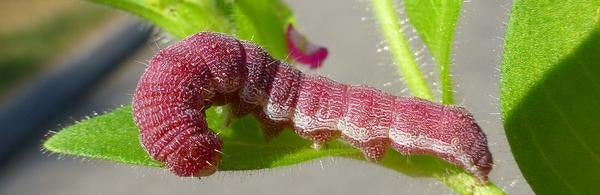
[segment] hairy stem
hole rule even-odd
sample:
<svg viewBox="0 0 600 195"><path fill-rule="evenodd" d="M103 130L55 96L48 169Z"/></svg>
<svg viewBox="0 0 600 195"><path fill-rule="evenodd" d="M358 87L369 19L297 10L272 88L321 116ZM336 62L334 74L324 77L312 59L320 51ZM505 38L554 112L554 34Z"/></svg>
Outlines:
<svg viewBox="0 0 600 195"><path fill-rule="evenodd" d="M381 29L384 35L384 37L390 48L390 51L395 59L398 71L405 79L408 86L412 94L415 96L433 101L434 99L430 90L423 76L423 75L415 61L407 41L403 34L399 24L397 15L393 5L392 0L373 0L372 3L375 13L375 15L380 24Z"/></svg>
<svg viewBox="0 0 600 195"><path fill-rule="evenodd" d="M442 103L446 105L455 103L454 102L453 93L454 93L452 84L452 80L450 70L449 64L450 63L446 62L444 64L440 64L439 68L442 97Z"/></svg>

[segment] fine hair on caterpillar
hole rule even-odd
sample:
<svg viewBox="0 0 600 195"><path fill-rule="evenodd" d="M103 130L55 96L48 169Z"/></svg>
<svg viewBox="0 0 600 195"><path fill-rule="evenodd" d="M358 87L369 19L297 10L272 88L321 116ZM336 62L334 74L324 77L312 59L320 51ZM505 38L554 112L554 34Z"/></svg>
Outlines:
<svg viewBox="0 0 600 195"><path fill-rule="evenodd" d="M219 163L223 142L207 125L204 110L213 105L230 105L234 116L240 117L251 113L260 123L267 139L275 136L289 126L300 136L320 145L332 140L340 138L363 152L366 159L378 161L389 147L403 154L427 154L436 156L461 167L485 183L492 168L492 157L488 149L486 137L469 112L462 107L442 105L418 98L394 96L371 87L346 85L321 76L307 75L281 61L275 60L264 50L258 46L220 33L201 32L160 51L154 56L140 79L133 97L133 113L136 125L140 128L141 143L152 158L165 163L171 171L180 176L206 176L215 172Z"/></svg>

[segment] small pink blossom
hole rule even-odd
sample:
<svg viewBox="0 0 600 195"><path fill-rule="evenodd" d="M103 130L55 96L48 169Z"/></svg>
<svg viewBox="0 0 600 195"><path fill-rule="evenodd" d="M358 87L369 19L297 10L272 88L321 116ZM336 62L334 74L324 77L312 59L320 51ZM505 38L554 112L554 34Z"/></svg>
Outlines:
<svg viewBox="0 0 600 195"><path fill-rule="evenodd" d="M286 39L288 51L289 56L295 61L304 64L308 65L312 69L319 68L327 56L328 52L326 48L311 43L301 34L294 28L292 24L289 24L287 28L286 35Z"/></svg>

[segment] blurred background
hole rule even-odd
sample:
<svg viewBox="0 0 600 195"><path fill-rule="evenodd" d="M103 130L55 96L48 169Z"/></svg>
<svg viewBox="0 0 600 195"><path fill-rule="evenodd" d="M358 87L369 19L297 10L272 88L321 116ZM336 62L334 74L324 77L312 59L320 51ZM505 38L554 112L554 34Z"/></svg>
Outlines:
<svg viewBox="0 0 600 195"><path fill-rule="evenodd" d="M0 194L241 194L452 194L450 190L440 183L430 178L412 178L372 164L339 158L326 158L294 166L268 170L237 172L221 172L202 180L176 177L164 170L46 154L39 149L47 132L56 131L96 113L100 113L129 103L138 78L145 68L144 64L154 53L172 43L168 36L133 16L110 8L76 0L10 0L0 2L0 67ZM506 0L465 2L458 26L453 49L453 71L458 103L472 111L488 136L495 163L490 179L510 194L532 194L513 158L502 128L498 103L499 66L505 25L511 2ZM304 71L313 74L322 74L339 81L351 84L367 84L397 95L409 95L400 80L374 20L367 1L345 1L341 0L317 1L286 0L300 23L300 29L311 41L328 47L330 54L323 67L315 71ZM436 78L432 61L426 54L420 62L432 81ZM418 40L411 43L417 48L423 48Z"/></svg>

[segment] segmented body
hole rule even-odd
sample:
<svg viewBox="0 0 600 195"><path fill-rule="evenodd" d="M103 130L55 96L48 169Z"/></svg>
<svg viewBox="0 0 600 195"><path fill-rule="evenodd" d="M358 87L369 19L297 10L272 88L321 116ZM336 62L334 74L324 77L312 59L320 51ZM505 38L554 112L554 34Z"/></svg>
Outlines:
<svg viewBox="0 0 600 195"><path fill-rule="evenodd" d="M251 43L216 33L204 32L192 36L161 51L153 57L147 69L140 80L133 99L135 122L140 129L142 145L154 159L164 162L178 176L200 176L212 174L219 162L222 141L206 124L204 110L213 105L230 104L236 116L242 116L251 113L260 121L267 137L273 137L285 127L291 127L297 134L318 144L327 142L339 137L362 151L369 160L380 160L389 147L403 154L429 154L437 156L463 168L485 182L492 165L492 158L487 146L486 137L471 115L463 107L445 106L416 98L394 96L370 87L345 85L320 76L306 75L283 62L274 59L261 48Z"/></svg>

